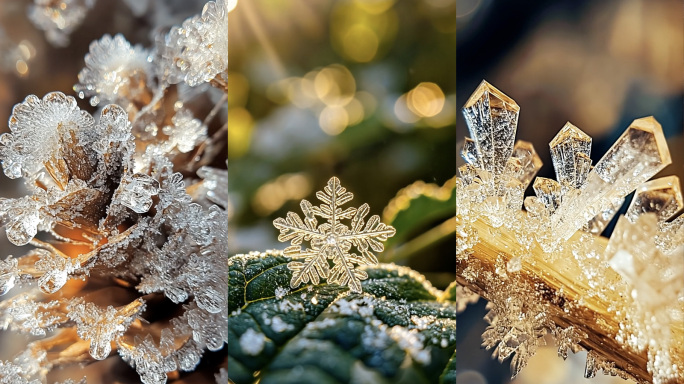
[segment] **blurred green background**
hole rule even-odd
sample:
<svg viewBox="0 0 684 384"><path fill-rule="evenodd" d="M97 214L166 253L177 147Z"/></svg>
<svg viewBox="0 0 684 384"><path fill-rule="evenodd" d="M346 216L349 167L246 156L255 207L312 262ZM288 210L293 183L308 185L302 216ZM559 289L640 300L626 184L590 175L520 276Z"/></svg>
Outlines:
<svg viewBox="0 0 684 384"><path fill-rule="evenodd" d="M278 232L272 225L273 220L291 211L301 214L299 203L303 198L319 205L314 192L322 189L330 177L335 176L356 196L347 206L371 205L371 214L379 214L400 189L418 180L441 185L455 175L456 65L456 35L455 0L252 0L233 2L234 7L229 15L229 190L234 212L229 224L230 254L269 249L283 249L289 244L277 243ZM454 279L454 237L413 254L406 263L423 273L441 289ZM445 217L425 225L426 230L444 221Z"/></svg>

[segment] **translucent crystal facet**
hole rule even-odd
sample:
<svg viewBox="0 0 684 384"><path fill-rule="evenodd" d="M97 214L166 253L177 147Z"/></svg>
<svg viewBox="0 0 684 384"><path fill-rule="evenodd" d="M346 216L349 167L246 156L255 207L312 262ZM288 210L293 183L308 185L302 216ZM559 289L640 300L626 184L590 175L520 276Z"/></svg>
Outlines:
<svg viewBox="0 0 684 384"><path fill-rule="evenodd" d="M577 189L582 186L590 170L591 162L590 156L591 146L591 138L575 126L568 122L559 132L549 144L553 164L559 183L564 186Z"/></svg>
<svg viewBox="0 0 684 384"><path fill-rule="evenodd" d="M467 122L471 137L474 141L481 157L482 165L485 169L496 174L503 173L508 159L513 151L519 112L519 106L510 98L484 80L463 107L463 113Z"/></svg>
<svg viewBox="0 0 684 384"><path fill-rule="evenodd" d="M643 184L637 188L635 195L625 215L630 221L634 222L639 215L650 212L655 213L658 217L658 221L665 221L684 207L684 203L679 179L676 175L652 180Z"/></svg>
<svg viewBox="0 0 684 384"><path fill-rule="evenodd" d="M536 152L531 142L521 140L517 140L515 144L512 155L512 158L520 160L521 170L518 178L523 185L527 187L542 166L543 164L540 157Z"/></svg>
<svg viewBox="0 0 684 384"><path fill-rule="evenodd" d="M671 163L671 159L660 124L652 117L636 119L607 152L589 174L582 190L577 196L564 203L554 216L554 222L559 235L566 240L575 232L616 200L625 196Z"/></svg>

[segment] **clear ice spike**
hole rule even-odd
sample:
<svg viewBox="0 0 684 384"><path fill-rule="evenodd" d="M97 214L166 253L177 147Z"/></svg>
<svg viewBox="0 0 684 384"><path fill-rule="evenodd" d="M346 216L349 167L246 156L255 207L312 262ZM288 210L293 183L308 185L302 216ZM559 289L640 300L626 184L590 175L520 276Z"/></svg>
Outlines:
<svg viewBox="0 0 684 384"><path fill-rule="evenodd" d="M463 113L467 123L471 137L475 143L482 167L496 175L504 173L507 161L513 152L519 112L519 106L509 97L485 81L482 82L468 100L463 108Z"/></svg>
<svg viewBox="0 0 684 384"><path fill-rule="evenodd" d="M670 176L648 181L637 188L635 195L625 215L631 222L635 222L638 216L649 212L656 213L660 222L664 222L684 207L684 203L679 178L676 176Z"/></svg>
<svg viewBox="0 0 684 384"><path fill-rule="evenodd" d="M592 139L588 135L572 124L568 122L559 132L549 144L552 160L557 177L557 179L562 186L577 189L581 188L590 170L591 162L590 156Z"/></svg>
<svg viewBox="0 0 684 384"><path fill-rule="evenodd" d="M581 191L573 197L564 201L552 218L557 234L562 238L567 240L579 229L601 212L610 206L614 201L627 195L671 163L670 155L661 126L653 117L645 117L633 121L628 128L608 151L589 174Z"/></svg>
<svg viewBox="0 0 684 384"><path fill-rule="evenodd" d="M541 168L543 164L541 159L535 150L532 143L518 139L515 143L512 155L513 158L517 158L520 162L522 168L520 174L516 176L524 186L526 188Z"/></svg>

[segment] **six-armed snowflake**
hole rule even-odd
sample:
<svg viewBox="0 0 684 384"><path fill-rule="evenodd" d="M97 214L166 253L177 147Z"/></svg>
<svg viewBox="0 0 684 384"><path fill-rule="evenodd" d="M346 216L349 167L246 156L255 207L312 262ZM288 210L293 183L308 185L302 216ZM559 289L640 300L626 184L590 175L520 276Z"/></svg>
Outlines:
<svg viewBox="0 0 684 384"><path fill-rule="evenodd" d="M353 199L353 195L341 186L338 178L332 177L323 190L316 193L317 198L324 203L319 206L313 206L308 200L303 200L300 205L304 214L304 222L295 212L289 212L286 219L280 218L274 220L274 226L280 230L279 241L291 241L292 245L285 250L286 255L303 258L303 261L291 261L287 266L293 273L290 284L293 289L310 281L317 285L322 277L331 283L348 286L352 292L362 293L361 281L368 278L367 272L355 268L359 265L374 265L378 263L377 257L370 251L382 252L384 248L382 242L396 233L394 228L381 222L378 215L374 215L366 222L364 221L370 207L365 203L358 208L343 209L339 207ZM305 241L310 242L310 248L302 249L300 245ZM316 216L326 219L327 222L319 225ZM350 226L343 224L340 220L351 220ZM353 245L359 253L350 253ZM334 263L331 270L328 260Z"/></svg>

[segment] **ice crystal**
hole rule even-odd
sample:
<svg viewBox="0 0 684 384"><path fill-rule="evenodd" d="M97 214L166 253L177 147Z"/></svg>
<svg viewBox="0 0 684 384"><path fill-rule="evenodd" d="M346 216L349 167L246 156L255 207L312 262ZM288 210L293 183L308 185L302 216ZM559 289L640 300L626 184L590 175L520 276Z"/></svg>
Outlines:
<svg viewBox="0 0 684 384"><path fill-rule="evenodd" d="M99 40L90 43L89 53L85 56L86 67L81 70L78 76L79 82L74 88L81 98L90 97L91 105L95 106L99 103L120 103L128 99L138 100L146 90L147 77L153 75L153 69L149 52L138 45L132 46L122 35L118 34L113 37L105 35Z"/></svg>
<svg viewBox="0 0 684 384"><path fill-rule="evenodd" d="M40 99L34 95L27 96L24 102L15 106L9 120L10 133L6 133L0 136L0 154L4 171L8 177L15 178L32 176L44 168L52 175L57 175L59 185L64 187L69 174L73 172L77 177L90 166L91 158L84 158L84 164L66 163L70 160L75 160L69 152L68 143L75 142L83 146L91 142L90 134L94 129L94 120L90 114L79 109L74 98L59 92L51 92Z"/></svg>
<svg viewBox="0 0 684 384"><path fill-rule="evenodd" d="M30 6L28 15L30 20L39 28L45 31L47 39L50 43L56 46L66 46L69 42L69 35L82 23L86 16L88 11L94 6L96 0L34 0L34 3Z"/></svg>
<svg viewBox="0 0 684 384"><path fill-rule="evenodd" d="M90 355L97 360L101 360L105 358L111 353L111 342L122 336L130 325L136 318L138 313L145 309L141 299L122 309L118 310L111 306L103 309L98 307L92 303L84 303L75 301L70 304L70 310L68 317L77 324L77 331L80 338L90 342Z"/></svg>
<svg viewBox="0 0 684 384"><path fill-rule="evenodd" d="M590 345L587 361L587 377L599 370L609 374L632 377L624 371L639 372L638 380L649 379L656 383L680 381L684 376L673 335L681 329L684 269L680 254L684 248L684 217L675 217L684 207L679 178L673 176L647 181L670 163L671 159L660 124L652 116L634 120L602 158L592 167L591 138L571 123L566 123L549 145L557 180L533 176L542 165L532 147L521 141L514 142L519 108L512 99L484 81L462 108L472 137L465 140L461 151L466 164L460 168L457 180L457 268L466 283L473 283L489 302L490 311L486 318L490 325L483 335L483 345L502 360L512 356L511 364L514 376L524 366L546 333L553 333L561 357ZM643 353L648 359L621 356L614 361L589 338L588 330L605 334L627 351ZM628 194L635 190L635 194L624 216L619 218L607 246L598 236L618 212ZM613 316L616 326L580 322L587 307L596 312L599 306L606 306L599 316ZM472 296L461 294L459 309L464 309ZM531 182L535 195L523 199L523 192ZM574 282L564 281L572 271Z"/></svg>
<svg viewBox="0 0 684 384"><path fill-rule="evenodd" d="M352 292L361 293L361 281L367 278L367 272L355 268L355 265L374 265L379 262L373 252L382 252L384 248L382 242L396 233L394 228L381 222L379 216L374 215L365 223L365 218L370 209L366 203L357 208L348 208L343 210L341 206L353 199L353 195L341 186L339 179L332 177L323 191L319 191L315 195L324 203L319 206L313 206L308 200L303 200L300 205L305 216L304 221L295 213L289 212L286 219L280 218L274 220L274 226L280 230L279 241L291 241L292 245L285 250L286 255L301 257L304 261L294 261L289 263L288 268L294 272L290 284L293 289L304 283L310 282L317 285L323 277L330 283L348 286ZM302 249L300 245L305 241L310 242L310 248ZM324 218L327 222L319 225L316 216ZM342 223L344 219L352 220L349 226ZM353 246L358 250L358 254L350 252ZM329 258L334 264L331 270L328 263Z"/></svg>
<svg viewBox="0 0 684 384"><path fill-rule="evenodd" d="M167 64L165 75L170 83L184 81L192 87L210 81L218 74L226 70L228 55L228 2L225 0L209 1L203 9L202 14L185 20L181 26L172 28L165 38L163 43L162 54Z"/></svg>

